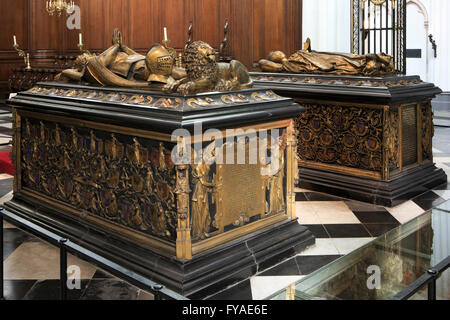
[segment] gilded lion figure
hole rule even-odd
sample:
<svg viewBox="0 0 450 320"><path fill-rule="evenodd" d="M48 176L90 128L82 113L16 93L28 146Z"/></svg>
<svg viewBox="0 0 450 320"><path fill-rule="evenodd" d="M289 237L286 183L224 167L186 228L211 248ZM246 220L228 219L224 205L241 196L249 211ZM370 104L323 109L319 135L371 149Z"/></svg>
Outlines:
<svg viewBox="0 0 450 320"><path fill-rule="evenodd" d="M221 92L225 91L229 91L252 88L253 82L246 67L241 62L234 60L229 63L220 63L216 62L215 50L209 45L202 41L195 41L188 46L185 52L185 61L186 77L174 83L166 86L167 92L177 92L181 94L193 94L203 92L217 91Z"/></svg>

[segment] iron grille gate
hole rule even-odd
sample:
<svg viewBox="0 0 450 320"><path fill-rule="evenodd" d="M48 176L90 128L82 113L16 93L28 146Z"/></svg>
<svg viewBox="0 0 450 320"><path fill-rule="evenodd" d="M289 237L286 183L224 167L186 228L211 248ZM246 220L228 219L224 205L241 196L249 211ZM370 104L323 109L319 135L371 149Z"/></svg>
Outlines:
<svg viewBox="0 0 450 320"><path fill-rule="evenodd" d="M350 0L352 5L352 26L351 24L352 42L351 49L353 53L358 54L378 53L382 52L394 57L395 68L399 73L406 74L406 0Z"/></svg>

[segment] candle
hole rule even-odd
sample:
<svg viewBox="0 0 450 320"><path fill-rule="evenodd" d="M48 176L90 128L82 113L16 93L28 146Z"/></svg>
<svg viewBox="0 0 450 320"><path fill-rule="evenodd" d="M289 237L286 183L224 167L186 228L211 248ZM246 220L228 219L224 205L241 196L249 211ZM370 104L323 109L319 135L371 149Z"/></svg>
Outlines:
<svg viewBox="0 0 450 320"><path fill-rule="evenodd" d="M17 40L15 35L13 36L14 46L17 46Z"/></svg>
<svg viewBox="0 0 450 320"><path fill-rule="evenodd" d="M167 33L167 29L168 28L164 27L164 40L167 41L168 40Z"/></svg>
<svg viewBox="0 0 450 320"><path fill-rule="evenodd" d="M82 45L83 44L82 37L82 33L79 33L79 44Z"/></svg>

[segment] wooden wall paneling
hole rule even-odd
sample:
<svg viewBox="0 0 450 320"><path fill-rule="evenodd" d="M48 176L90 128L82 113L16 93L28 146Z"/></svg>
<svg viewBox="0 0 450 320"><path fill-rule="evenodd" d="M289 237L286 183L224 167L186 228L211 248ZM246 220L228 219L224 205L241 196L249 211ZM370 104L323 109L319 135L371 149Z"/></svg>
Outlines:
<svg viewBox="0 0 450 320"><path fill-rule="evenodd" d="M257 62L260 58L267 57L269 52L275 49L285 51L288 55L292 50L289 45L289 35L288 31L289 27L289 17L292 13L288 11L289 9L288 2L291 0L281 0L277 1L265 0L258 0L260 1L255 1L253 13L254 17L253 19L254 27L253 42L254 52L253 62Z"/></svg>
<svg viewBox="0 0 450 320"><path fill-rule="evenodd" d="M162 41L164 37L163 32L163 28L166 27L168 31L168 37L171 42L169 45L178 51L183 51L185 44L188 39L187 31L190 21L194 21L194 28L196 24L195 19L195 6L194 2L199 0L155 0L155 12L158 17L155 24L156 28L155 33L155 37L152 43ZM194 34L196 33L195 29ZM209 0L214 1L216 0Z"/></svg>
<svg viewBox="0 0 450 320"><path fill-rule="evenodd" d="M303 5L302 0L292 0L293 3L292 10L293 13L291 17L292 17L293 33L292 37L294 42L293 46L293 50L292 53L302 49L303 47L302 21L303 11Z"/></svg>
<svg viewBox="0 0 450 320"><path fill-rule="evenodd" d="M18 0L14 1L14 6L11 5L11 2L6 3L7 0L0 0L0 20L2 23L2 31L0 35L0 99L5 95L8 87L8 79L12 73L12 69L24 65L24 59L18 55L13 46L13 36L16 35L20 48L26 51L29 51L29 38L28 34L29 24L29 4L28 0Z"/></svg>
<svg viewBox="0 0 450 320"><path fill-rule="evenodd" d="M78 46L79 40L79 33L82 33L83 37L84 48L93 52L100 52L111 46L112 35L115 28L121 30L126 44L129 45L129 28L128 21L132 19L129 18L129 5L130 1L124 0L78 0L77 4L81 10L81 30L74 29L72 30L65 28L67 43L62 52L79 52ZM130 3L136 2L134 0Z"/></svg>
<svg viewBox="0 0 450 320"><path fill-rule="evenodd" d="M221 14L221 0L196 0L194 3L194 30L195 40L201 40L209 44L213 47L217 49L219 46L222 39L223 32L221 32L222 27Z"/></svg>
<svg viewBox="0 0 450 320"><path fill-rule="evenodd" d="M0 15L0 20L2 23L2 31L0 34L0 52L4 53L5 51L9 53L16 52L13 47L13 35L17 35L17 40L22 49L28 49L28 21L29 23L28 14L29 16L28 0L18 0L14 1L14 6L8 6L5 2L8 0L1 0Z"/></svg>
<svg viewBox="0 0 450 320"><path fill-rule="evenodd" d="M253 42L254 26L253 22L254 16L252 15L255 0L230 0L230 20L229 18L230 27L229 38L230 52L236 59L240 61L248 67L252 66L254 53Z"/></svg>
<svg viewBox="0 0 450 320"><path fill-rule="evenodd" d="M155 3L159 1L137 0L129 1L128 16L128 25L129 30L127 38L125 42L128 46L138 51L147 51L156 35L155 32L156 27L157 13L154 11Z"/></svg>
<svg viewBox="0 0 450 320"><path fill-rule="evenodd" d="M107 45L111 43L111 37L112 33L107 32L107 26L106 22L111 11L111 6L112 4L110 0L77 0L81 10L81 31L83 34L83 42L85 45L85 49L92 51L103 51Z"/></svg>
<svg viewBox="0 0 450 320"><path fill-rule="evenodd" d="M49 56L53 56L60 51L60 47L62 43L64 29L65 27L64 21L56 16L50 17L45 9L46 3L45 1L37 1L29 0L31 5L30 13L30 47L32 59L45 58Z"/></svg>

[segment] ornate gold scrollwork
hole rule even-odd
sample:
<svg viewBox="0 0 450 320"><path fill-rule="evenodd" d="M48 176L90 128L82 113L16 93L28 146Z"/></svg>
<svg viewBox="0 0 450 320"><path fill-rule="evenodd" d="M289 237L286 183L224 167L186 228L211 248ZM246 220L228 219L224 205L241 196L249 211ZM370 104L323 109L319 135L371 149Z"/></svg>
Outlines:
<svg viewBox="0 0 450 320"><path fill-rule="evenodd" d="M303 104L306 108L306 112L296 119L296 128L299 134L297 149L299 160L330 164L381 172L382 165L381 161L382 157L383 122L381 110L361 107L353 107L342 105L323 105Z"/></svg>
<svg viewBox="0 0 450 320"><path fill-rule="evenodd" d="M391 171L400 167L399 148L399 118L398 113L391 110L384 112L387 112L385 123L385 139L383 147L385 151L386 156L387 166Z"/></svg>
<svg viewBox="0 0 450 320"><path fill-rule="evenodd" d="M422 136L422 160L433 160L432 142L434 134L433 115L432 107L431 106L431 102L426 102L421 105L420 108L422 114L421 116L422 124L421 122L422 130L421 128Z"/></svg>

